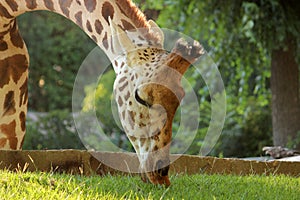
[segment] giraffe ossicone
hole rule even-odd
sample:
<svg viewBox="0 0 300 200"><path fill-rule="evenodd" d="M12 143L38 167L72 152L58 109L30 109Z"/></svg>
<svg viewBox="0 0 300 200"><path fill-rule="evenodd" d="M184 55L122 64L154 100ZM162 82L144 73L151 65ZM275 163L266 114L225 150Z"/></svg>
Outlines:
<svg viewBox="0 0 300 200"><path fill-rule="evenodd" d="M184 95L184 91L181 85L181 78L189 66L200 56L204 53L200 44L196 42L189 43L179 39L170 53L163 49L164 43L164 34L153 20L147 21L141 11L129 0L114 0L110 1L102 0L79 0L73 1L51 0L0 1L0 140L0 149L21 149L25 131L25 121L28 99L27 88L29 57L25 44L19 34L15 18L25 12L37 10L46 10L60 14L74 22L97 43L110 59L116 74L114 86L114 93L121 123L138 156L140 163L141 172L145 174L143 180L148 180L152 183L170 185L168 176L169 164L169 153L172 134L172 122L176 111Z"/></svg>

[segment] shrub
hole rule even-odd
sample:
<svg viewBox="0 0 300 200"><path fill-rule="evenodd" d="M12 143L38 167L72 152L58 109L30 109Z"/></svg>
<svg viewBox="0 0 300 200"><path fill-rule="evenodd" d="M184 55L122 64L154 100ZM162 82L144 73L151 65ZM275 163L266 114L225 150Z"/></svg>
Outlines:
<svg viewBox="0 0 300 200"><path fill-rule="evenodd" d="M23 149L31 150L50 149L85 149L79 138L76 131L73 119L68 110L56 110L49 113L39 114L35 114L36 119L27 119L27 130L23 146Z"/></svg>
<svg viewBox="0 0 300 200"><path fill-rule="evenodd" d="M271 111L269 106L261 107L255 104L255 101L252 101L250 97L249 104L240 123L239 123L233 119L226 121L228 122L221 136L220 143L215 152L221 152L226 157L241 157L262 156L262 147L269 145L272 145L272 139L271 116Z"/></svg>

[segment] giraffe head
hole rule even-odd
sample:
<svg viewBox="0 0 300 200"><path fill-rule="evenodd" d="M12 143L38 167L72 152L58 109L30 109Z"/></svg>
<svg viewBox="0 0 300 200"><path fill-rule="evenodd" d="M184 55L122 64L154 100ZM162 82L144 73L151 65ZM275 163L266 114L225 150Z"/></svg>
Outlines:
<svg viewBox="0 0 300 200"><path fill-rule="evenodd" d="M193 63L203 52L201 45L194 41L191 45L183 40L178 40L171 53L163 49L164 35L154 22L150 21L154 34L159 38L159 42L152 44L143 39L137 42L136 37L137 32L132 32L124 31L117 26L111 23L111 27L112 35L116 35L112 39L113 47L115 51L122 52L114 59L113 63L116 73L116 79L114 85L114 93L118 108L121 123L129 139L137 153L140 163L140 170L144 174L143 179L144 181L148 180L155 184L162 184L169 185L170 183L168 176L169 164L169 152L172 135L172 122L176 111L185 93L181 85L181 80L182 76L191 63Z"/></svg>

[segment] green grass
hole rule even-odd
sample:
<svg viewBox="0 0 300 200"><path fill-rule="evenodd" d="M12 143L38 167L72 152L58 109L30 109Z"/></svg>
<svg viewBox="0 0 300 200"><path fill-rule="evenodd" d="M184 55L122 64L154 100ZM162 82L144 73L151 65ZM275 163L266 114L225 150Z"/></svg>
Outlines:
<svg viewBox="0 0 300 200"><path fill-rule="evenodd" d="M0 199L15 199L57 199L61 200L66 199L206 199L273 199L282 199L291 200L300 198L300 178L295 178L281 175L279 176L259 176L255 175L247 176L217 175L210 175L202 174L189 176L183 175L171 176L172 185L168 188L143 183L138 176L112 176L108 175L103 177L95 176L87 177L76 175L57 174L37 172L33 173L23 173L19 172L15 173L6 171L0 171Z"/></svg>

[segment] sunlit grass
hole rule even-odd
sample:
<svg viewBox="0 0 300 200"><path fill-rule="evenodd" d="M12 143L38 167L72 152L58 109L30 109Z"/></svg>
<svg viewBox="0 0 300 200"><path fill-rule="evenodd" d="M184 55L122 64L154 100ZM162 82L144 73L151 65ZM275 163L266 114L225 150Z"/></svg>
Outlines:
<svg viewBox="0 0 300 200"><path fill-rule="evenodd" d="M31 173L14 173L6 171L0 171L0 199L57 199L61 200L66 199L248 199L290 199L299 199L300 195L300 178L290 177L281 175L279 176L259 176L255 175L247 176L217 175L209 175L203 174L187 176L183 175L171 176L172 185L168 188L143 183L138 176L114 176L108 175L103 177L95 176L88 177L73 175L46 173L39 172Z"/></svg>

